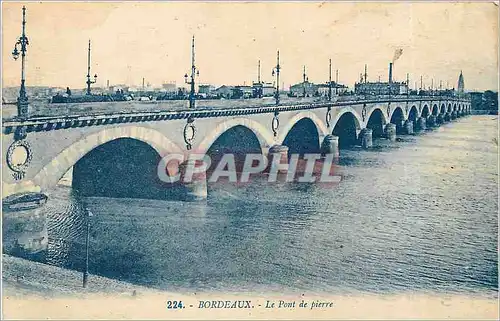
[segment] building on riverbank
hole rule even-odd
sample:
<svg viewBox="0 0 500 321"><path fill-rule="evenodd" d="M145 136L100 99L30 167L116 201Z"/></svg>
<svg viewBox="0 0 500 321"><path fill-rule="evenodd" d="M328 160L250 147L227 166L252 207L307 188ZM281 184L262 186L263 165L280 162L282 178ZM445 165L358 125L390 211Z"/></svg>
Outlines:
<svg viewBox="0 0 500 321"><path fill-rule="evenodd" d="M318 92L318 85L315 84L306 80L302 82L291 86L290 87L290 95L294 97L310 97L319 95Z"/></svg>
<svg viewBox="0 0 500 321"><path fill-rule="evenodd" d="M254 82L252 85L253 91L253 96L254 98L265 97L269 97L273 96L276 90L276 87L271 83L258 82Z"/></svg>
<svg viewBox="0 0 500 321"><path fill-rule="evenodd" d="M484 92L470 92L471 102L471 109L476 111L480 111L491 114L498 114L498 92L495 92L488 90Z"/></svg>
<svg viewBox="0 0 500 321"><path fill-rule="evenodd" d="M332 81L331 85L332 91L332 96L345 94L348 90L348 88L346 85L335 83L337 82ZM327 82L323 84L319 84L317 87L317 91L320 96L328 96L330 88L330 86L328 82Z"/></svg>

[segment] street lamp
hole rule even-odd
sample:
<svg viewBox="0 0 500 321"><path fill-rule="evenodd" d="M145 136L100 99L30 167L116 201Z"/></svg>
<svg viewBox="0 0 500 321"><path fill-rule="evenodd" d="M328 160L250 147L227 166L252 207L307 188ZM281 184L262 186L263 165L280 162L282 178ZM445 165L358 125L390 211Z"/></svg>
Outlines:
<svg viewBox="0 0 500 321"><path fill-rule="evenodd" d="M407 101L409 98L410 94L409 79L409 73L407 73L406 83L407 91ZM408 105L408 102L407 103Z"/></svg>
<svg viewBox="0 0 500 321"><path fill-rule="evenodd" d="M303 97L306 97L306 82L308 82L308 78L306 74L306 68L304 64L303 69Z"/></svg>
<svg viewBox="0 0 500 321"><path fill-rule="evenodd" d="M91 80L91 75L90 77L91 71L91 42L89 38L88 49L88 72L86 78L87 76L87 82L86 80L87 88L86 95L91 95L91 84L97 83L96 82L97 78L97 74L94 75L94 80Z"/></svg>
<svg viewBox="0 0 500 321"><path fill-rule="evenodd" d="M189 77L187 73L184 75L185 81L185 83L190 85L189 106L189 108L195 108L195 77L199 75L199 71L195 65L195 39L193 35L192 40L192 60L191 73L190 77L191 79L189 82L188 77Z"/></svg>
<svg viewBox="0 0 500 321"><path fill-rule="evenodd" d="M26 35L25 30L26 21L25 17L26 13L26 9L24 5L22 9L23 14L22 27L22 35L18 39L12 52L14 60L18 59L21 53L21 83L19 95L18 100L17 98L18 116L19 118L23 119L27 118L28 114L28 98L26 93L25 82L25 58L27 49L27 45L29 45L29 41ZM19 51L18 46L21 46Z"/></svg>
<svg viewBox="0 0 500 321"><path fill-rule="evenodd" d="M331 59L329 59L329 79L328 96L328 100L331 101L332 97L332 68Z"/></svg>
<svg viewBox="0 0 500 321"><path fill-rule="evenodd" d="M272 76L275 76L276 74L276 88L275 97L276 105L279 105L280 100L279 85L279 78L281 67L279 61L279 49L277 52L277 63L275 67L273 68L272 72Z"/></svg>
<svg viewBox="0 0 500 321"><path fill-rule="evenodd" d="M339 76L339 71L340 70L336 69L336 79L335 83L336 81L335 90L335 94L338 95L338 86L339 78L338 80Z"/></svg>
<svg viewBox="0 0 500 321"><path fill-rule="evenodd" d="M85 248L86 253L85 264L85 268L83 274L83 287L85 288L87 285L88 281L89 261L89 253L90 233L90 219L93 215L91 211L87 208L85 208L86 214L86 220L87 224L86 231L86 245L85 243L86 250Z"/></svg>

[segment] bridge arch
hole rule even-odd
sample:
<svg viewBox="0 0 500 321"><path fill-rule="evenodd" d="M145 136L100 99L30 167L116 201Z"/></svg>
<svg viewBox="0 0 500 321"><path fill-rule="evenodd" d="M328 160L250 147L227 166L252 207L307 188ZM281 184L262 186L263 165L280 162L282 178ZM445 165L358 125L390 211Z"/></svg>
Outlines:
<svg viewBox="0 0 500 321"><path fill-rule="evenodd" d="M380 107L376 107L371 109L369 114L367 116L367 122L366 127L370 129L372 129L372 135L374 138L379 137L383 137L384 135L384 128L388 121L386 115Z"/></svg>
<svg viewBox="0 0 500 321"><path fill-rule="evenodd" d="M402 108L398 106L392 112L390 120L391 123L396 125L396 133L398 134L402 133L403 129L404 119L405 121L405 116L404 112Z"/></svg>
<svg viewBox="0 0 500 321"><path fill-rule="evenodd" d="M453 111L457 111L457 105L455 102L453 106Z"/></svg>
<svg viewBox="0 0 500 321"><path fill-rule="evenodd" d="M397 113L399 114L401 112L403 120L405 120L407 115L406 115L404 110L401 106L397 106L394 108L392 108L390 114L388 118L391 120L393 119L394 114ZM393 121L389 121L391 122Z"/></svg>
<svg viewBox="0 0 500 321"><path fill-rule="evenodd" d="M452 110L452 105L450 102L448 105L447 112L450 112L451 114Z"/></svg>
<svg viewBox="0 0 500 321"><path fill-rule="evenodd" d="M445 114L446 112L446 106L443 102L443 104L441 104L440 110L440 114Z"/></svg>
<svg viewBox="0 0 500 321"><path fill-rule="evenodd" d="M319 119L313 120L316 117L303 117L299 119L294 117L289 123L289 125L294 125L289 129L288 129L282 133L287 135L283 138L279 138L278 140L282 145L287 146L289 155L296 154L302 156L307 153L319 153L321 144L320 138L327 134L328 134L326 126L322 129L317 127L322 125Z"/></svg>
<svg viewBox="0 0 500 321"><path fill-rule="evenodd" d="M360 116L355 110L350 107L348 107L339 112L332 123L333 127L332 134L339 137L339 148L345 148L356 144L357 140L357 132L361 129L361 125L362 121Z"/></svg>
<svg viewBox="0 0 500 321"><path fill-rule="evenodd" d="M279 129L279 134L277 140L279 143L283 142L290 132L295 125L299 122L305 119L309 119L315 126L319 137L329 134L329 131L325 123L315 113L308 111L304 111L298 113L289 119L289 120L284 127Z"/></svg>
<svg viewBox="0 0 500 321"><path fill-rule="evenodd" d="M361 129L361 125L363 122L362 118L358 113L356 110L351 107L347 106L349 107L343 107L341 111L334 118L331 123L333 128L335 127L340 119L343 115L348 113L352 115L354 118L356 129L359 130Z"/></svg>
<svg viewBox="0 0 500 321"><path fill-rule="evenodd" d="M155 150L161 158L169 153L182 153L182 149L166 137L160 132L153 129L139 126L122 126L124 127L106 128L96 133L93 133L85 137L66 148L40 170L33 179L33 182L44 190L54 187L69 169L75 165L80 159L96 148L109 142L122 138L130 138L145 143Z"/></svg>
<svg viewBox="0 0 500 321"><path fill-rule="evenodd" d="M421 113L421 117L427 118L430 114L429 106L428 105L424 105L424 107L422 109Z"/></svg>
<svg viewBox="0 0 500 321"><path fill-rule="evenodd" d="M415 122L419 116L419 113L417 108L414 104L410 109L408 116L408 119L412 121L413 122Z"/></svg>
<svg viewBox="0 0 500 321"><path fill-rule="evenodd" d="M377 110L381 112L384 120L384 123L388 123L389 121L388 117L385 111L387 109L380 105L375 105L374 107L369 110L366 116L367 121L369 120L373 113L377 111Z"/></svg>
<svg viewBox="0 0 500 321"><path fill-rule="evenodd" d="M246 118L234 118L236 119L225 120L220 123L211 131L208 134L200 143L195 149L197 153L205 154L215 141L225 132L229 130L234 127L239 126L245 127L252 131L256 136L261 146L261 147L272 146L275 142L273 134L262 125L256 121Z"/></svg>
<svg viewBox="0 0 500 321"><path fill-rule="evenodd" d="M439 113L438 105L436 104L434 104L432 108L431 114L434 116L437 116Z"/></svg>

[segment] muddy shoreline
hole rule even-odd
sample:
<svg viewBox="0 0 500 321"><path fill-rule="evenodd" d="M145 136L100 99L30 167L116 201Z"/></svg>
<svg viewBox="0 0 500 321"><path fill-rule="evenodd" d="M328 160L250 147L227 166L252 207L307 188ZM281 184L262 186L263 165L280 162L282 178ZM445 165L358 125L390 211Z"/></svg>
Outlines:
<svg viewBox="0 0 500 321"><path fill-rule="evenodd" d="M272 319L276 318L297 319L466 319L499 319L497 298L457 295L404 294L394 295L322 296L305 294L292 295L272 294L178 293L156 290L94 275L90 275L87 289L82 287L82 273L10 256L3 254L3 318L8 319L168 319ZM303 300L311 302L317 300L332 302L333 308L322 308L312 311L308 309L265 309L266 301L271 300L277 301L282 299L299 302ZM249 309L210 309L198 308L201 300L251 300L255 308ZM186 309L169 310L166 303L171 300L182 301Z"/></svg>

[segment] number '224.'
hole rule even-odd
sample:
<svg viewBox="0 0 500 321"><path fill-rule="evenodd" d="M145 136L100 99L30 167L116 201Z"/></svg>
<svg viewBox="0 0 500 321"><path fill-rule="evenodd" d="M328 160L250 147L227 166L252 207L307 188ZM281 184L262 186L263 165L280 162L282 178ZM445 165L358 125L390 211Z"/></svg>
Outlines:
<svg viewBox="0 0 500 321"><path fill-rule="evenodd" d="M180 309L184 308L182 301L166 301L167 309Z"/></svg>

